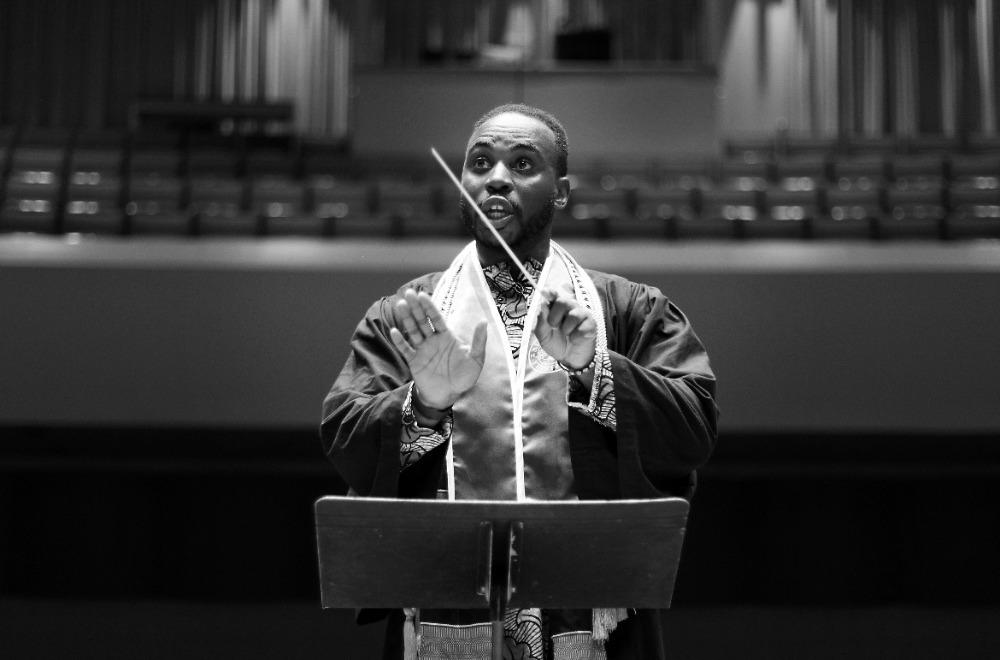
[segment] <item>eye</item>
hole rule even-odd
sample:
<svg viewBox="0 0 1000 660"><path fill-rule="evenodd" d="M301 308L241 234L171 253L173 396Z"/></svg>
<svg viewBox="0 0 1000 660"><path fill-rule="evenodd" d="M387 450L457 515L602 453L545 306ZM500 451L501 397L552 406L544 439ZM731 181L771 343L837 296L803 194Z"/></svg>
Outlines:
<svg viewBox="0 0 1000 660"><path fill-rule="evenodd" d="M514 163L513 169L520 172L525 172L530 171L533 167L533 162L529 158L525 157L518 157Z"/></svg>
<svg viewBox="0 0 1000 660"><path fill-rule="evenodd" d="M486 156L478 155L471 158L469 165L472 170L481 171L487 170L492 166L489 160Z"/></svg>

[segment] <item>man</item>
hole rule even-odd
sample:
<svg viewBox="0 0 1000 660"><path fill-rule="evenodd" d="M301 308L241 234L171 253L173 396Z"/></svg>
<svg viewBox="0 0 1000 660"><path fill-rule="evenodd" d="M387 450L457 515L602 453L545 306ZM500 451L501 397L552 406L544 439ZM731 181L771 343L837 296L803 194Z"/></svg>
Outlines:
<svg viewBox="0 0 1000 660"><path fill-rule="evenodd" d="M567 143L564 128L549 113L525 105L506 105L493 109L476 122L466 150L461 184L538 283L537 292L463 197L460 202L463 219L474 238L445 272L426 275L403 286L396 295L375 302L355 331L348 360L325 400L321 435L325 451L351 489L359 495L408 498L493 499L615 499L692 495L696 469L708 459L716 438L715 382L706 353L683 314L655 288L583 268L550 238L555 210L568 204ZM505 658L596 658L649 660L664 657L658 612L638 610L546 611L509 610L505 623ZM475 647L490 636L486 612L422 612L389 612L385 658L414 657L437 658L463 642Z"/></svg>

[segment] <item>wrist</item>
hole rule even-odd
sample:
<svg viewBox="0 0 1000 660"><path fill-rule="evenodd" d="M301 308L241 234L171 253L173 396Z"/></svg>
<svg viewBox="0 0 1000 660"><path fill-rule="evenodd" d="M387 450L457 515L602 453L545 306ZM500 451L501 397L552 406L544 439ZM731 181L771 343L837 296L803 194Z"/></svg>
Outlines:
<svg viewBox="0 0 1000 660"><path fill-rule="evenodd" d="M576 367L557 360L557 364L561 369L571 375L580 376L592 371L595 367L597 358L596 351L587 365L580 367Z"/></svg>
<svg viewBox="0 0 1000 660"><path fill-rule="evenodd" d="M450 405L442 408L435 407L424 400L415 384L412 389L411 404L412 409L419 423L424 426L432 427L442 420L448 413L451 407Z"/></svg>

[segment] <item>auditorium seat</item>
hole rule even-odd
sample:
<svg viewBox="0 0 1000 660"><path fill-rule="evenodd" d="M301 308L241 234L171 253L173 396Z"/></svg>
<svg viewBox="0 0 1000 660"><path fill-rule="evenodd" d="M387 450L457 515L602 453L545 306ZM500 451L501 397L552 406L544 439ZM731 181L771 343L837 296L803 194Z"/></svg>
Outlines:
<svg viewBox="0 0 1000 660"><path fill-rule="evenodd" d="M958 153L950 155L947 161L948 179L951 185L971 189L981 189L1000 188L1000 154L978 154Z"/></svg>
<svg viewBox="0 0 1000 660"><path fill-rule="evenodd" d="M195 215L197 230L199 234L221 234L252 235L257 234L259 230L257 217L247 211L245 203L245 180L233 177L202 175L190 178L190 201L188 210Z"/></svg>
<svg viewBox="0 0 1000 660"><path fill-rule="evenodd" d="M851 158L863 160L868 159L887 158L900 151L902 144L899 137L892 135L857 135L846 141L842 140L839 144L844 154Z"/></svg>
<svg viewBox="0 0 1000 660"><path fill-rule="evenodd" d="M927 153L921 152L912 154L897 154L887 160L888 178L893 185L900 188L918 188L943 185L947 172L946 166L947 160L945 153Z"/></svg>
<svg viewBox="0 0 1000 660"><path fill-rule="evenodd" d="M252 180L250 191L250 206L252 213L261 218L263 233L273 236L321 236L324 231L324 223L322 219L306 213L306 187L301 181L285 176L269 175L258 177Z"/></svg>
<svg viewBox="0 0 1000 660"><path fill-rule="evenodd" d="M700 191L700 204L698 208L698 217L704 219L746 220L744 221L756 220L761 214L764 199L763 192L759 190L753 190L718 188L708 188Z"/></svg>
<svg viewBox="0 0 1000 660"><path fill-rule="evenodd" d="M810 236L818 239L832 239L849 238L864 239L877 237L878 224L883 214L882 194L880 189L843 187L834 184L830 184L817 191L821 206L820 213L810 224Z"/></svg>
<svg viewBox="0 0 1000 660"><path fill-rule="evenodd" d="M269 147L259 146L248 150L246 156L246 176L255 177L268 176L293 178L299 175L299 168L297 159L290 147L279 147L275 146Z"/></svg>
<svg viewBox="0 0 1000 660"><path fill-rule="evenodd" d="M324 231L325 235L387 237L392 235L392 226L388 218L375 214L375 193L371 184L362 180L341 179L325 175L310 177L307 182L307 190L311 200L312 214L324 222Z"/></svg>
<svg viewBox="0 0 1000 660"><path fill-rule="evenodd" d="M180 148L180 135L172 131L156 130L145 130L130 133L126 155L125 210L126 232L141 235L182 235L191 233L192 225L190 214L184 210L188 203L186 186L180 176L182 169L182 152Z"/></svg>
<svg viewBox="0 0 1000 660"><path fill-rule="evenodd" d="M809 235L811 223L822 214L819 190L814 181L807 177L789 177L782 180L781 184L773 186L764 191L764 207L766 212L756 222L749 222L743 226L745 236L749 238L804 238Z"/></svg>
<svg viewBox="0 0 1000 660"><path fill-rule="evenodd" d="M866 187L845 188L835 185L827 188L824 192L826 206L824 215L813 222L813 235L818 238L877 238L878 228L884 214L884 208L881 189Z"/></svg>
<svg viewBox="0 0 1000 660"><path fill-rule="evenodd" d="M678 238L687 239L705 239L734 238L738 236L740 228L736 221L755 221L760 215L762 197L760 191L752 190L738 190L707 188L693 191L696 214L691 218L679 218L675 224Z"/></svg>
<svg viewBox="0 0 1000 660"><path fill-rule="evenodd" d="M820 189L829 179L830 166L828 154L814 154L806 153L792 156L782 157L776 160L774 166L774 173L776 184L786 189L791 190Z"/></svg>
<svg viewBox="0 0 1000 660"><path fill-rule="evenodd" d="M842 149L841 141L837 137L819 136L804 134L788 134L780 139L780 156L787 158L808 157L820 156L825 157Z"/></svg>
<svg viewBox="0 0 1000 660"><path fill-rule="evenodd" d="M457 235L461 229L454 203L450 209L451 213L445 214L444 203L444 193L439 186L420 181L406 179L380 178L374 181L374 199L375 214L384 222L388 223L394 235L400 236Z"/></svg>
<svg viewBox="0 0 1000 660"><path fill-rule="evenodd" d="M897 154L887 161L889 179L885 191L886 215L880 226L882 238L935 238L943 235L945 217L947 213L945 202L945 156L940 153L915 153L911 154Z"/></svg>
<svg viewBox="0 0 1000 660"><path fill-rule="evenodd" d="M357 178L359 174L357 162L347 153L342 145L310 141L306 141L301 145L300 164L300 175L307 179L318 177L335 177L339 179L348 179Z"/></svg>
<svg viewBox="0 0 1000 660"><path fill-rule="evenodd" d="M905 188L889 187L886 192L886 200L887 212L882 222L880 235L884 238L936 238L942 236L944 231L943 225L946 215L944 188L939 184L918 188Z"/></svg>
<svg viewBox="0 0 1000 660"><path fill-rule="evenodd" d="M692 189L678 186L644 184L635 189L635 218L650 228L650 236L662 236L673 239L678 237L678 222L694 220L697 214L695 206L695 193Z"/></svg>
<svg viewBox="0 0 1000 660"><path fill-rule="evenodd" d="M64 208L64 231L69 232L118 234L123 232L123 182L124 136L118 132L85 132L78 136L70 157L66 202Z"/></svg>
<svg viewBox="0 0 1000 660"><path fill-rule="evenodd" d="M959 183L953 184L948 191L950 212L947 223L948 236L952 238L1000 238L1000 185L991 185L997 182L984 177L978 181L978 186Z"/></svg>
<svg viewBox="0 0 1000 660"><path fill-rule="evenodd" d="M212 176L221 178L238 176L241 174L242 160L241 155L237 148L230 145L200 144L189 146L186 156L186 171L189 176L194 177Z"/></svg>
<svg viewBox="0 0 1000 660"><path fill-rule="evenodd" d="M35 171L12 173L8 178L2 195L3 203L0 209L0 231L19 231L45 233L52 233L56 231L56 214L58 202L58 191L56 183Z"/></svg>
<svg viewBox="0 0 1000 660"><path fill-rule="evenodd" d="M820 238L877 238L880 225L885 214L884 188L887 183L887 166L885 157L881 154L863 154L855 156L839 156L831 160L831 183L823 193L826 207L824 217L818 219L813 225L813 236Z"/></svg>
<svg viewBox="0 0 1000 660"><path fill-rule="evenodd" d="M900 153L933 154L943 156L964 150L963 141L956 136L939 134L919 134L921 135L910 136L900 139Z"/></svg>
<svg viewBox="0 0 1000 660"><path fill-rule="evenodd" d="M994 153L956 154L951 156L948 163L949 177L947 196L949 215L947 226L948 235L956 238L977 237L997 237L996 225L1000 222L1000 152Z"/></svg>
<svg viewBox="0 0 1000 660"><path fill-rule="evenodd" d="M95 178L87 172L76 172L71 174L67 192L67 197L64 209L64 231L71 232L110 234L119 234L124 231L123 220L124 216L121 201L122 187L120 178L105 177Z"/></svg>
<svg viewBox="0 0 1000 660"><path fill-rule="evenodd" d="M604 238L609 237L633 235L644 228L647 224L633 222L636 217L634 188L636 184L634 175L621 179L611 175L596 175L578 179L575 187L570 190L568 213L575 227L581 234Z"/></svg>
<svg viewBox="0 0 1000 660"><path fill-rule="evenodd" d="M863 191L880 188L885 185L888 177L888 166L886 157L881 154L866 153L852 156L839 156L831 160L831 180L835 187L841 190L859 190Z"/></svg>
<svg viewBox="0 0 1000 660"><path fill-rule="evenodd" d="M144 228L149 227L155 234L171 228L179 233L188 233L189 227L187 216L183 211L186 206L182 181L176 176L162 177L154 174L142 176L132 174L127 185L125 209L127 221L133 233L145 233ZM177 221L182 215L186 219L182 222Z"/></svg>
<svg viewBox="0 0 1000 660"><path fill-rule="evenodd" d="M69 131L33 129L22 134L20 141L11 151L3 198L3 205L0 211L0 227L5 231L24 231L44 233L58 232L61 216L59 209L62 188L64 180L69 140Z"/></svg>
<svg viewBox="0 0 1000 660"><path fill-rule="evenodd" d="M713 186L717 188L744 191L755 191L764 190L774 179L773 162L761 158L756 154L748 153L736 158L723 158L716 165Z"/></svg>
<svg viewBox="0 0 1000 660"><path fill-rule="evenodd" d="M253 178L250 185L250 207L253 212L265 217L293 217L301 215L305 212L306 204L306 195L305 186L302 182L286 176L268 175Z"/></svg>
<svg viewBox="0 0 1000 660"><path fill-rule="evenodd" d="M967 148L972 151L978 153L992 155L996 155L1000 154L1000 134L993 133L991 134L973 134L969 135L966 141Z"/></svg>

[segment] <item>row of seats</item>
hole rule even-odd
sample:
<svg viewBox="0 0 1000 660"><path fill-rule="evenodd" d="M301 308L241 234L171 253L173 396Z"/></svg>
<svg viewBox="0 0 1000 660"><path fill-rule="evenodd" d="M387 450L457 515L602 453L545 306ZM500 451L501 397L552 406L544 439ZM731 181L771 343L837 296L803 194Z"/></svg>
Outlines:
<svg viewBox="0 0 1000 660"><path fill-rule="evenodd" d="M382 166L371 175L360 162L333 151L322 168L302 170L302 150L285 145L259 149L258 163L270 162L281 167L232 169L234 161L250 162L256 150L231 140L225 144L163 136L158 141L132 135L130 140L104 142L77 136L72 140L35 140L21 132L0 130L0 231L191 234L424 235L458 235L462 231L455 212L456 195L440 173L414 166L388 174ZM657 162L630 169L593 164L572 177L571 205L559 220L559 234L601 237L630 236L771 236L946 237L1000 235L1000 152L901 154L871 154L835 157L830 154L772 158L748 151L738 156L669 166Z"/></svg>
<svg viewBox="0 0 1000 660"><path fill-rule="evenodd" d="M844 156L874 154L895 155L941 153L976 153L1000 151L1000 135L960 132L952 135L938 134L865 136L861 135L819 136L781 131L770 134L726 138L722 145L724 154L732 158L752 153L762 158L779 158L820 154L840 157Z"/></svg>

